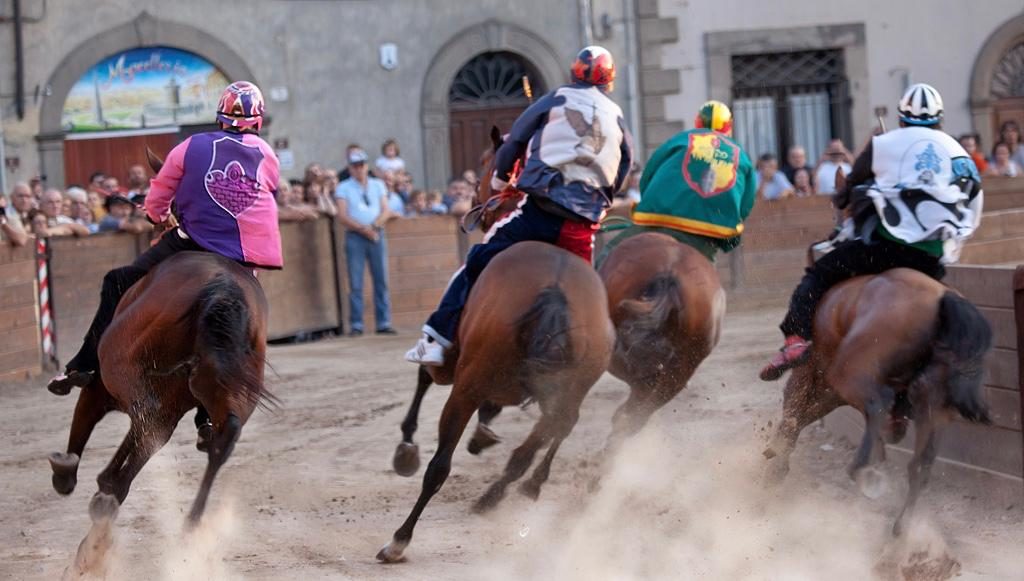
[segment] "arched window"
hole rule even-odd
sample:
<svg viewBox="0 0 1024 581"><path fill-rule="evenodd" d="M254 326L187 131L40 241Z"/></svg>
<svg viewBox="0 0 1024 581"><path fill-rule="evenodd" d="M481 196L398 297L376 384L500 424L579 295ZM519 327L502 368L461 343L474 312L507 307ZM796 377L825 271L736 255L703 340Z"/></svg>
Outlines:
<svg viewBox="0 0 1024 581"><path fill-rule="evenodd" d="M991 89L992 96L998 99L1013 97L1024 97L1024 43L1016 45L1004 54L997 65L993 74Z"/></svg>
<svg viewBox="0 0 1024 581"><path fill-rule="evenodd" d="M540 76L526 60L511 52L487 52L476 56L461 68L450 87L448 100L450 108L459 110L522 106L526 106L528 102L524 89L522 80L524 76L528 77L534 94L538 96L546 91Z"/></svg>

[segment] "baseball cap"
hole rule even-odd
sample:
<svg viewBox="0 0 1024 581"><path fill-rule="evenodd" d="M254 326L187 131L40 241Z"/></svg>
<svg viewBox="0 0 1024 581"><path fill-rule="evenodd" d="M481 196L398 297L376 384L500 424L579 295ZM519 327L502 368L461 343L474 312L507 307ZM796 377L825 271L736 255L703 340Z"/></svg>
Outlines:
<svg viewBox="0 0 1024 581"><path fill-rule="evenodd" d="M368 161L368 157L365 151L361 149L354 149L349 152L347 160L350 165L361 163L365 163Z"/></svg>
<svg viewBox="0 0 1024 581"><path fill-rule="evenodd" d="M117 203L121 203L129 205L134 207L136 205L126 197L118 193L116 193L111 195L105 200L104 204L105 208L109 211L112 206Z"/></svg>

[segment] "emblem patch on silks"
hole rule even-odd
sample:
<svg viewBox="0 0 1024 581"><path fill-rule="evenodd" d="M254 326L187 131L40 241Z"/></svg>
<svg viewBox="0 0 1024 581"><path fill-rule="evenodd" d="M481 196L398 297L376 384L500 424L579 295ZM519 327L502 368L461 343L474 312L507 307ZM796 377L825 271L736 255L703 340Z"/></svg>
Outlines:
<svg viewBox="0 0 1024 581"><path fill-rule="evenodd" d="M689 137L689 141L682 165L682 175L692 190L702 197L709 198L728 191L734 186L737 176L740 153L738 146L723 139L715 133L692 133Z"/></svg>
<svg viewBox="0 0 1024 581"><path fill-rule="evenodd" d="M918 182L922 184L930 185L935 182L935 175L942 171L941 163L942 159L937 154L933 143L929 143L924 151L915 156L915 162L914 169L919 172L918 177Z"/></svg>
<svg viewBox="0 0 1024 581"><path fill-rule="evenodd" d="M204 181L207 192L215 202L235 218L254 205L259 198L260 190L256 174L264 156L258 147L246 145L231 138L223 138L214 142L211 166L206 174Z"/></svg>

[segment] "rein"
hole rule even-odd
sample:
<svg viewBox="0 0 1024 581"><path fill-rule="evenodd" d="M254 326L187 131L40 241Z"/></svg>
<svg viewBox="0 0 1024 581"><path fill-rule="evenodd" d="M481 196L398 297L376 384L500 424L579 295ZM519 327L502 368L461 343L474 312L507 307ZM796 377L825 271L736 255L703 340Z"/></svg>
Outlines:
<svg viewBox="0 0 1024 581"><path fill-rule="evenodd" d="M484 202L475 206L460 219L460 228L464 233L468 233L474 230L481 222L485 214L494 212L498 208L506 201L514 199L518 199L524 194L515 187L521 172L521 167L520 160L516 160L511 173L511 177L509 185L499 193L491 196Z"/></svg>

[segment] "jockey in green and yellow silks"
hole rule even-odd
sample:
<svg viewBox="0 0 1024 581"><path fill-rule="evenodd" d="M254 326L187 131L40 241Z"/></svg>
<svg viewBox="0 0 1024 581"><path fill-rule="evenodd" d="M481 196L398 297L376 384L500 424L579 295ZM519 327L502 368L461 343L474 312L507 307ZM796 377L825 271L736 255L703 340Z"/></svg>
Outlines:
<svg viewBox="0 0 1024 581"><path fill-rule="evenodd" d="M700 108L692 130L681 132L659 147L648 161L640 182L641 199L633 209L632 218L634 225L608 245L607 252L628 236L651 230L660 231L694 247L712 261L718 250L728 251L738 246L743 229L743 223L754 205L757 187L754 168L749 158L732 139L732 115L728 107L719 101L709 101Z"/></svg>

